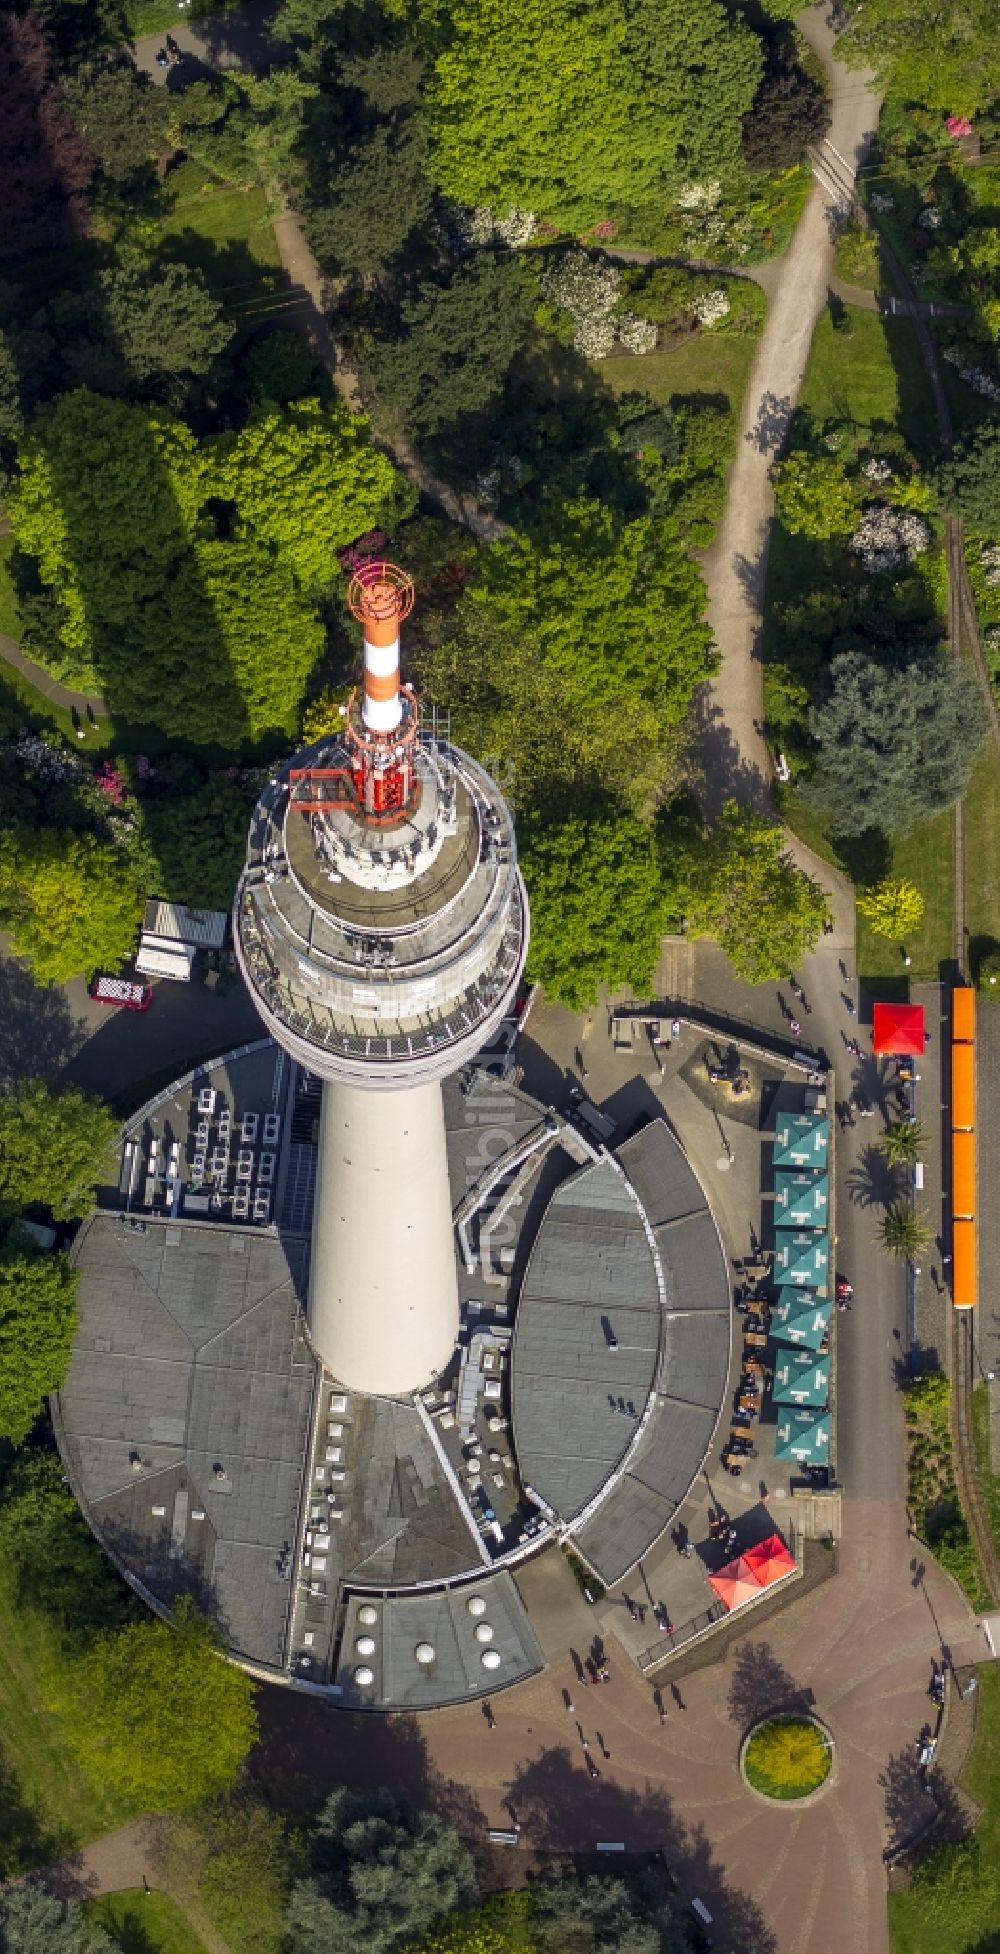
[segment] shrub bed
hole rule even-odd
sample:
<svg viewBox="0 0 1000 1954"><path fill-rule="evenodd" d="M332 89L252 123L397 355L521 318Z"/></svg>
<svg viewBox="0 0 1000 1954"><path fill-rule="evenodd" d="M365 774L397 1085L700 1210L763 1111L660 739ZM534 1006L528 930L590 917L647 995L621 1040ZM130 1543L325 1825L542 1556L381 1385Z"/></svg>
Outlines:
<svg viewBox="0 0 1000 1954"><path fill-rule="evenodd" d="M742 1766L746 1779L753 1789L770 1798L782 1801L802 1799L817 1791L825 1782L832 1767L832 1747L818 1723L805 1716L787 1715L772 1718L761 1724L751 1735L743 1751Z"/></svg>

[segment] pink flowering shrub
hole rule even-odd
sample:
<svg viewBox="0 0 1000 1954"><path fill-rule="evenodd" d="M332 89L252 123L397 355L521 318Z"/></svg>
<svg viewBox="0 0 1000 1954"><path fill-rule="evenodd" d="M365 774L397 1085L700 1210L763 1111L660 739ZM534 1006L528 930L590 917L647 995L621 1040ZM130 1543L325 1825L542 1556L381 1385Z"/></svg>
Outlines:
<svg viewBox="0 0 1000 1954"><path fill-rule="evenodd" d="M385 532L377 529L367 532L350 545L337 552L339 562L347 573L353 573L364 563L380 557L385 548L388 539Z"/></svg>
<svg viewBox="0 0 1000 1954"><path fill-rule="evenodd" d="M127 782L112 760L106 758L94 772L94 781L99 790L116 806L121 804L128 792Z"/></svg>
<svg viewBox="0 0 1000 1954"><path fill-rule="evenodd" d="M972 123L966 116L958 115L947 118L946 128L949 135L955 139L971 135L973 131Z"/></svg>

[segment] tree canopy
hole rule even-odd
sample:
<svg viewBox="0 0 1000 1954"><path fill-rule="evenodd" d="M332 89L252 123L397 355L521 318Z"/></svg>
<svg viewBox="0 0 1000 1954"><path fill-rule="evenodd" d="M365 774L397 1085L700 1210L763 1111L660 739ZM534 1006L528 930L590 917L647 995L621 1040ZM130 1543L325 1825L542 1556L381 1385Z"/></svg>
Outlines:
<svg viewBox="0 0 1000 1954"><path fill-rule="evenodd" d="M529 275L520 259L482 254L444 279L424 280L401 306L402 336L374 341L364 366L365 389L385 420L418 437L432 435L462 417L476 413L500 392L513 358L527 338L535 303Z"/></svg>
<svg viewBox="0 0 1000 1954"><path fill-rule="evenodd" d="M555 1000L577 1010L593 1003L601 986L612 990L628 985L640 995L650 995L661 937L676 912L676 894L665 877L649 827L612 805L599 805L562 815L530 814L519 828L520 859L531 903L532 931L527 973Z"/></svg>
<svg viewBox="0 0 1000 1954"><path fill-rule="evenodd" d="M167 99L164 91L154 88L148 77L138 73L131 61L119 58L84 67L62 81L61 93L76 124L99 161L106 178L121 184L152 162L162 152L166 141Z"/></svg>
<svg viewBox="0 0 1000 1954"><path fill-rule="evenodd" d="M513 13L503 0L468 0L451 8L448 35L439 37L427 97L430 121L432 172L443 192L467 205L525 209L566 229L580 230L618 208L647 206L682 178L718 172L736 161L742 117L751 107L762 68L760 40L713 0L528 0ZM424 15L436 18L435 0L424 0Z"/></svg>
<svg viewBox="0 0 1000 1954"><path fill-rule="evenodd" d="M865 917L874 933L900 942L918 928L923 917L925 906L924 897L915 884L905 877L886 877L879 883L858 893L856 905L859 913Z"/></svg>
<svg viewBox="0 0 1000 1954"><path fill-rule="evenodd" d="M797 451L775 469L774 481L775 503L780 518L788 532L822 540L848 535L853 529L861 509L860 484L846 474L843 461L835 457L815 457Z"/></svg>
<svg viewBox="0 0 1000 1954"><path fill-rule="evenodd" d="M828 810L835 833L850 836L876 824L888 833L905 834L919 820L954 804L965 790L985 732L983 707L975 677L963 663L936 654L904 665L884 666L862 651L846 651L830 661L827 697L810 713L810 727L818 747L816 776L810 790L818 804Z"/></svg>
<svg viewBox="0 0 1000 1954"><path fill-rule="evenodd" d="M796 867L787 850L784 830L765 815L731 801L726 804L718 824L695 850L689 850L681 869L686 923L692 935L714 937L725 951L737 975L753 985L785 978L815 945L829 914L829 902L819 883Z"/></svg>
<svg viewBox="0 0 1000 1954"><path fill-rule="evenodd" d="M204 374L229 342L236 328L224 318L219 301L208 291L201 273L183 264L155 264L138 253L128 253L99 278L107 326L131 376L141 383L155 374L191 375Z"/></svg>
<svg viewBox="0 0 1000 1954"><path fill-rule="evenodd" d="M114 1954L119 1945L102 1928L88 1920L80 1904L55 1897L32 1883L7 1886L0 1893L0 1954Z"/></svg>
<svg viewBox="0 0 1000 1954"><path fill-rule="evenodd" d="M92 836L53 829L7 831L0 843L0 922L9 930L16 955L27 957L39 983L64 983L76 975L90 976L100 969L117 971L134 950L142 909L135 874L126 858L113 846Z"/></svg>
<svg viewBox="0 0 1000 1954"><path fill-rule="evenodd" d="M871 69L902 98L951 114L972 115L996 98L996 18L993 0L961 0L942 9L937 0L865 0L865 5L854 10L836 42L836 55L850 67Z"/></svg>
<svg viewBox="0 0 1000 1954"><path fill-rule="evenodd" d="M113 1171L117 1123L104 1103L73 1088L54 1090L40 1079L19 1080L0 1100L0 1217L36 1204L47 1207L58 1221L82 1217L93 1206L95 1188Z"/></svg>
<svg viewBox="0 0 1000 1954"><path fill-rule="evenodd" d="M350 160L337 175L325 200L310 207L308 222L309 239L324 270L362 277L381 277L403 251L410 237L430 216L434 192L427 175L427 136L423 117L409 117L398 128L384 122L352 149Z"/></svg>
<svg viewBox="0 0 1000 1954"><path fill-rule="evenodd" d="M939 472L940 491L946 503L960 514L971 527L992 534L1000 533L1000 420L985 420L957 439L951 456L942 463Z"/></svg>
<svg viewBox="0 0 1000 1954"><path fill-rule="evenodd" d="M302 401L285 411L265 410L237 435L198 441L186 426L160 413L78 390L39 410L22 450L20 476L9 502L18 546L36 560L42 587L59 594L61 644L78 659L79 674L102 686L116 712L136 724L152 723L187 740L233 745L273 730L294 731L307 679L326 642L312 587L339 580L336 550L407 505L391 462L367 445L366 423L341 407Z"/></svg>
<svg viewBox="0 0 1000 1954"><path fill-rule="evenodd" d="M120 1624L130 1607L126 1586L112 1571L64 1478L61 1461L54 1452L25 1450L14 1459L0 1491L0 1545L6 1565L15 1578L18 1602L57 1624L70 1639Z"/></svg>
<svg viewBox="0 0 1000 1954"><path fill-rule="evenodd" d="M97 1636L73 1663L61 1664L47 1676L47 1706L60 1718L67 1747L93 1782L113 1789L141 1811L182 1809L229 1789L257 1735L254 1684L244 1671L221 1658L216 1629L184 1598L176 1604L173 1624L149 1617Z"/></svg>
<svg viewBox="0 0 1000 1954"><path fill-rule="evenodd" d="M69 1362L76 1326L75 1277L65 1257L19 1250L8 1242L0 1249L0 1437L19 1445L27 1436L40 1412L44 1398L61 1385Z"/></svg>
<svg viewBox="0 0 1000 1954"><path fill-rule="evenodd" d="M387 1790L359 1794L342 1786L329 1797L310 1839L310 1876L294 1883L289 1912L293 1954L386 1954L425 1935L438 1920L475 1897L476 1885L472 1858L451 1825L433 1813L405 1811Z"/></svg>

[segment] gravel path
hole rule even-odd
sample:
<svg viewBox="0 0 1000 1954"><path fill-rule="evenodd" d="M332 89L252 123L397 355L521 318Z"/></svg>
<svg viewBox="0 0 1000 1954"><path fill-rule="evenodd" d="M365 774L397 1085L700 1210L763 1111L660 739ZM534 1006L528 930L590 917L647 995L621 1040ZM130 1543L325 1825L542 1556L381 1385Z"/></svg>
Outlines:
<svg viewBox="0 0 1000 1954"><path fill-rule="evenodd" d="M785 256L770 270L771 302L744 400L737 455L730 471L726 509L704 564L709 590L709 618L724 661L719 673L705 689L702 704L703 801L712 813L730 796L765 808L770 805L771 762L763 736L763 702L760 646L766 565L773 505L770 471L785 439L807 365L814 328L825 303L833 274L834 250L827 193L817 182ZM803 32L830 71L832 116L830 140L853 163L860 161L878 122L878 96L860 76L832 62L832 34L818 8L798 17Z"/></svg>

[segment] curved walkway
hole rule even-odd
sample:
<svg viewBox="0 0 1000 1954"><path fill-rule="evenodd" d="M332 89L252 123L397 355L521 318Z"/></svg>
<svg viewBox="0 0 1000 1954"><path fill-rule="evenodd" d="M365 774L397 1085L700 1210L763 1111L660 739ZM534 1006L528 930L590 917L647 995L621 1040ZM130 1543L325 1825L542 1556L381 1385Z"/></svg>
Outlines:
<svg viewBox="0 0 1000 1954"><path fill-rule="evenodd" d="M816 182L788 250L772 274L770 306L744 400L737 454L730 472L725 512L703 566L709 589L709 618L723 659L720 671L705 689L702 702L701 752L704 775L702 798L709 812L716 813L729 796L767 808L770 804L771 763L763 736L763 699L760 648L767 555L773 504L770 470L784 442L807 365L815 325L824 307L834 270L834 238L827 195ZM800 16L799 27L830 70L832 117L830 139L844 156L858 163L877 126L879 97L856 72L850 73L832 61L832 35L819 9Z"/></svg>
<svg viewBox="0 0 1000 1954"><path fill-rule="evenodd" d="M110 709L102 694L89 694L66 686L52 676L46 669L30 660L16 641L0 632L0 659L14 669L36 690L53 704L67 710L85 714L89 709L95 716L106 717Z"/></svg>

